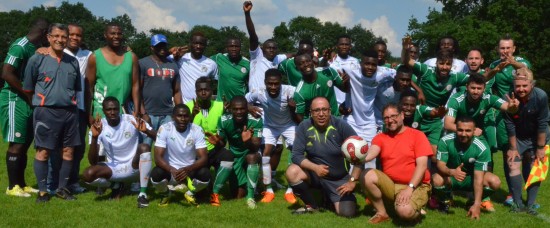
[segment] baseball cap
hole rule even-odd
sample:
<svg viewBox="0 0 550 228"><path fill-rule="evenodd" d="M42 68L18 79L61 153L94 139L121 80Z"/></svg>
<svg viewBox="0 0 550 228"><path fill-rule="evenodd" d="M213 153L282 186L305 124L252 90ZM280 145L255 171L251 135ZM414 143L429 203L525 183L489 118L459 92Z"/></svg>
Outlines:
<svg viewBox="0 0 550 228"><path fill-rule="evenodd" d="M151 46L155 46L159 44L160 43L165 42L163 43L168 43L167 40L166 36L165 36L161 34L155 34L157 35L153 35L151 39Z"/></svg>

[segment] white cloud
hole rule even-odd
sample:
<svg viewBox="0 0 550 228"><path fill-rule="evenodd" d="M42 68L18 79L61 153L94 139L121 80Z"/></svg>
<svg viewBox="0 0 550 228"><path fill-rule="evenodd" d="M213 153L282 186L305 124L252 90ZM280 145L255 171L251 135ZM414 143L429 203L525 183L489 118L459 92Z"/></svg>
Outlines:
<svg viewBox="0 0 550 228"><path fill-rule="evenodd" d="M398 56L401 51L401 44L394 29L390 25L388 19L385 15L383 15L371 21L362 18L358 22L365 28L372 31L374 35L384 37L387 41L387 46L389 51L391 51L394 56Z"/></svg>
<svg viewBox="0 0 550 228"><path fill-rule="evenodd" d="M169 8L171 4L162 4L168 8L166 9L162 8L157 5L152 1L146 0L126 0L126 2L132 10L128 10L120 6L117 7L116 10L119 14L125 13L129 15L132 19L132 23L138 31L143 31L147 32L153 28L164 28L172 31L176 31L189 30L189 25L184 21L177 21L176 17L172 16L173 9Z"/></svg>
<svg viewBox="0 0 550 228"><path fill-rule="evenodd" d="M329 0L309 0L297 1L287 0L286 3L288 9L296 15L316 17L323 22L337 22L342 25L346 26L350 26L352 25L354 13L349 7L347 7L344 0L340 0L336 2Z"/></svg>
<svg viewBox="0 0 550 228"><path fill-rule="evenodd" d="M41 4L44 6L47 7L55 7L59 5L57 0L49 0Z"/></svg>
<svg viewBox="0 0 550 228"><path fill-rule="evenodd" d="M274 28L272 25L262 24L257 24L259 25L255 25L256 32L259 38L260 42L262 42L268 39L273 37L273 32Z"/></svg>

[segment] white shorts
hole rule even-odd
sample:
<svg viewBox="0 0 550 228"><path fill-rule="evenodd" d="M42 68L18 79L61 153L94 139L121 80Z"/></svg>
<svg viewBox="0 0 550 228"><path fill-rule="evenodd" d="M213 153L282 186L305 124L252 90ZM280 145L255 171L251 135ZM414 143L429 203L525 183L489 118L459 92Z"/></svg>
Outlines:
<svg viewBox="0 0 550 228"><path fill-rule="evenodd" d="M112 175L109 181L116 181L114 182L122 181L126 182L135 181L139 180L139 169L133 169L131 160L130 162L124 163L106 162L102 162L102 165L103 164L110 168L112 172Z"/></svg>
<svg viewBox="0 0 550 228"><path fill-rule="evenodd" d="M280 136L284 137L287 147L292 146L294 141L295 135L295 127L296 126L292 125L291 126L287 126L279 128L274 128L264 127L262 132L263 136L264 144L275 145L276 145L279 140Z"/></svg>

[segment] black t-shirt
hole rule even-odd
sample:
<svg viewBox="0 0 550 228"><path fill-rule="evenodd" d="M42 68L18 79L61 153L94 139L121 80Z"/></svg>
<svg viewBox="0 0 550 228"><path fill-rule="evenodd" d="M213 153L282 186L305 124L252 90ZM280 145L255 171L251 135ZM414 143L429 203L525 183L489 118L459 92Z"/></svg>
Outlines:
<svg viewBox="0 0 550 228"><path fill-rule="evenodd" d="M140 76L143 81L142 95L146 112L151 115L169 115L172 113L173 105L172 99L173 95L173 84L179 81L179 76L177 64L170 61L157 63L157 62L153 60L151 56L148 56L139 60Z"/></svg>

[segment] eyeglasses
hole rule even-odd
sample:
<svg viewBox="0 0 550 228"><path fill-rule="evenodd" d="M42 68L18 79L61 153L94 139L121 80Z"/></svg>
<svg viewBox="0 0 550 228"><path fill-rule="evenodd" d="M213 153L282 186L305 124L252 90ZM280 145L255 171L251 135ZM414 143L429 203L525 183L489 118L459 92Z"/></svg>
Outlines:
<svg viewBox="0 0 550 228"><path fill-rule="evenodd" d="M322 112L322 113L326 113L331 111L331 109L329 108L318 108L316 109L311 109L311 113L314 114L318 114Z"/></svg>
<svg viewBox="0 0 550 228"><path fill-rule="evenodd" d="M400 115L398 114L394 114L389 116L383 117L383 120L387 122L387 121L392 120L398 119L396 118Z"/></svg>

